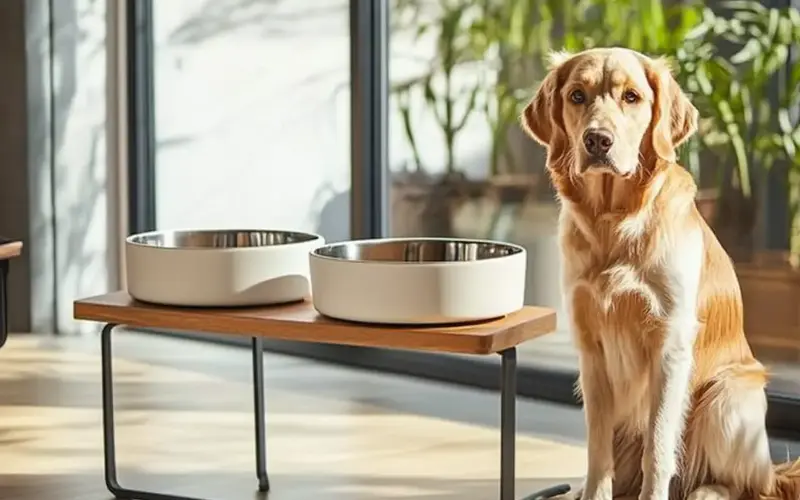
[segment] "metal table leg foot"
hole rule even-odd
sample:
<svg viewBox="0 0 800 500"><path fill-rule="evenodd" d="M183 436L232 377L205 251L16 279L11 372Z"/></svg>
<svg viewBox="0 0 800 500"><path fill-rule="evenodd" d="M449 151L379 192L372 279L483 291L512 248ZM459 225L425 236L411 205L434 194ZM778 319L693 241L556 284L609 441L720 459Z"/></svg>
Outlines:
<svg viewBox="0 0 800 500"><path fill-rule="evenodd" d="M571 488L569 484L561 484L555 486L549 487L532 494L524 498L523 500L543 500L557 496L566 494L570 492Z"/></svg>
<svg viewBox="0 0 800 500"><path fill-rule="evenodd" d="M501 465L500 500L514 500L515 492L515 451L516 429L516 408L517 376L516 372L517 356L516 347L502 351L501 406Z"/></svg>
<svg viewBox="0 0 800 500"><path fill-rule="evenodd" d="M119 485L117 475L115 441L115 430L111 333L117 324L106 324L102 331L101 338L102 392L105 477L106 486L115 498L129 500L202 500L195 497L159 493L125 488ZM257 443L257 470L260 491L267 491L269 485L266 472L264 442L265 438L263 390L263 359L260 355L256 361L255 348L261 354L261 342L254 341L254 369L255 404Z"/></svg>
<svg viewBox="0 0 800 500"><path fill-rule="evenodd" d="M253 372L254 406L256 445L256 469L258 480L258 489L262 492L268 492L270 488L269 480L266 468L266 444L264 384L263 349L263 339L255 336L252 340Z"/></svg>

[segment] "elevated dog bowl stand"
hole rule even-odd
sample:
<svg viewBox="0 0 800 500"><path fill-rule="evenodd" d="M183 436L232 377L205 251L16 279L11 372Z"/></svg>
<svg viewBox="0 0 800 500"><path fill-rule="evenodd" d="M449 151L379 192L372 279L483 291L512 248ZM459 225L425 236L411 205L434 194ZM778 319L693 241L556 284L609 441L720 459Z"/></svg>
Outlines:
<svg viewBox="0 0 800 500"><path fill-rule="evenodd" d="M23 245L22 242L10 240L0 237L0 348L6 343L8 335L8 285L9 261L13 258L17 257L21 255Z"/></svg>
<svg viewBox="0 0 800 500"><path fill-rule="evenodd" d="M319 315L309 301L276 307L220 309L177 308L152 305L136 301L123 291L77 301L74 305L74 318L105 323L101 336L102 390L104 437L105 479L109 491L117 498L144 500L198 500L188 497L130 489L120 486L117 478L115 445L111 333L116 326L236 335L252 338L252 346L256 448L256 467L259 491L269 491L269 482L266 468L263 372L263 338L304 342L480 355L500 355L501 359L500 500L515 500L516 381L517 345L553 331L556 325L556 316L553 310L537 307L527 307L502 319L469 325L425 327L392 327L350 323L329 319Z"/></svg>

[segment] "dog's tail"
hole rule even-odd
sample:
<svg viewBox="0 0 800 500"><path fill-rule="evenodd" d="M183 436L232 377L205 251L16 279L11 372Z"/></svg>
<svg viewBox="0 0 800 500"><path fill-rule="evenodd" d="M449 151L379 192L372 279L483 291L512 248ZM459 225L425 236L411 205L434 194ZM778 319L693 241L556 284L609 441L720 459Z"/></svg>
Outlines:
<svg viewBox="0 0 800 500"><path fill-rule="evenodd" d="M790 462L786 462L775 466L773 475L773 479L767 491L762 492L757 498L757 500L800 500L800 459Z"/></svg>

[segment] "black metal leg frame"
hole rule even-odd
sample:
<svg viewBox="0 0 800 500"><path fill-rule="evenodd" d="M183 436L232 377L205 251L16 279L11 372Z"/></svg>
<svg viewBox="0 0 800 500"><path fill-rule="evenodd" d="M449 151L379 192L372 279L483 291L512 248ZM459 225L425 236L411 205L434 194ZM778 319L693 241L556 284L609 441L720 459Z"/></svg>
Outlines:
<svg viewBox="0 0 800 500"><path fill-rule="evenodd" d="M200 500L190 497L131 489L120 486L117 476L115 440L115 428L113 386L112 348L111 343L112 330L119 325L107 324L103 329L101 334L102 384L105 480L108 489L116 498L130 500ZM263 351L263 340L259 337L253 337L252 343L254 406L256 444L256 473L258 480L258 491L267 492L270 487L266 467L264 382Z"/></svg>
<svg viewBox="0 0 800 500"><path fill-rule="evenodd" d="M112 357L111 335L117 324L106 324L101 333L102 351L102 390L105 474L105 481L108 489L116 498L130 500L200 500L196 498L124 488L118 483L116 463ZM515 468L517 356L515 347L502 352L501 385L501 457L500 500L515 500ZM268 492L270 487L266 468L264 383L263 352L263 342L261 338L253 337L252 344L255 430L256 438L256 470L259 491ZM544 498L563 492L563 486L537 493L526 498Z"/></svg>

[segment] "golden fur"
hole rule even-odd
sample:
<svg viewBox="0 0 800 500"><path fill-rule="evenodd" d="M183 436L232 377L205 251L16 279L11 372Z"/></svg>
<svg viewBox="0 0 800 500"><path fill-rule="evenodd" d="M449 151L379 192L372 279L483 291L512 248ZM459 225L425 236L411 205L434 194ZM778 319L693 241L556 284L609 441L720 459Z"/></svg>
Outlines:
<svg viewBox="0 0 800 500"><path fill-rule="evenodd" d="M764 424L766 371L753 355L744 335L741 293L732 262L694 205L696 186L690 174L676 163L676 148L695 132L699 115L672 76L667 63L626 49L593 49L575 55L555 54L552 68L522 116L522 127L548 150L547 168L562 205L560 228L565 300L580 356L580 385L587 420L589 468L582 496L585 500L630 497L645 500L755 499L800 500L800 462L772 467ZM582 137L587 130L601 129L613 134L613 146L599 159L589 154Z"/></svg>

